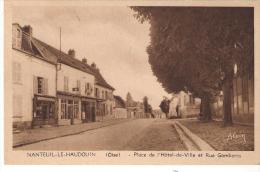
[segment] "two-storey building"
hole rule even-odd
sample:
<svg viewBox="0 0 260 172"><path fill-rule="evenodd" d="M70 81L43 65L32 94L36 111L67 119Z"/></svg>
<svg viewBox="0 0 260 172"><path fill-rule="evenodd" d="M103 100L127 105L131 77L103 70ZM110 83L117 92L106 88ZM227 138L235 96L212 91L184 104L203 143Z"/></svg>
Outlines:
<svg viewBox="0 0 260 172"><path fill-rule="evenodd" d="M23 124L28 127L32 126L55 125L66 125L84 122L90 122L94 121L113 117L113 94L114 88L107 83L94 63L90 67L84 57L81 61L76 58L74 49L71 49L65 53L37 39L32 36L32 28L29 26L22 27L18 24L13 24L13 35L12 39L13 51L12 58L13 78L13 111L14 125L17 126Z"/></svg>
<svg viewBox="0 0 260 172"><path fill-rule="evenodd" d="M14 23L12 29L12 83L13 121L14 127L25 128L34 126L38 126L51 124L55 124L57 119L56 112L55 104L56 100L56 59L55 57L44 54L41 49L39 49L37 45L37 40L33 36L32 28L30 26L26 26L22 27L18 24Z"/></svg>
<svg viewBox="0 0 260 172"><path fill-rule="evenodd" d="M93 73L87 65L83 62L79 60L75 57L75 51L72 49L70 49L67 54L45 43L38 41L40 47L50 54L56 56L57 60L57 86L58 112L58 125L64 125L75 124L85 122L95 121L96 101L94 94L94 85L95 77Z"/></svg>
<svg viewBox="0 0 260 172"><path fill-rule="evenodd" d="M94 73L95 77L94 96L95 94L97 105L96 104L97 109L96 114L96 118L98 121L102 121L108 119L114 118L113 109L113 102L114 104L113 96L113 92L115 89L110 85L107 82L101 74L95 63L92 63L90 67L91 67L91 71Z"/></svg>

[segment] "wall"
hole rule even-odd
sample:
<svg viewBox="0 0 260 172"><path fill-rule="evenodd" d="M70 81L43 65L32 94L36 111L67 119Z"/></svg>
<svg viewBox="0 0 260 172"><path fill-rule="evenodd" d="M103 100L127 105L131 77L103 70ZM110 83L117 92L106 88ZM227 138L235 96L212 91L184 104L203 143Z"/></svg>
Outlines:
<svg viewBox="0 0 260 172"><path fill-rule="evenodd" d="M127 118L127 110L124 108L115 108L114 110L114 114L115 118Z"/></svg>
<svg viewBox="0 0 260 172"><path fill-rule="evenodd" d="M87 73L69 66L64 64L61 64L61 68L58 72L58 81L57 90L60 91L65 91L64 88L64 78L65 76L69 78L69 82L68 83L69 87L69 91L68 92L76 94L80 94L86 96L88 95L86 94L85 93L85 83L89 83L92 85L93 89L92 93L88 96L90 97L94 97L94 81L95 79L93 75ZM80 80L80 88L81 88L80 92L74 91L72 91L72 88L76 88L77 86L77 80Z"/></svg>
<svg viewBox="0 0 260 172"><path fill-rule="evenodd" d="M183 91L181 91L177 94L173 94L173 98L171 99L169 111L169 117L177 117L176 106L179 105L179 115L181 115L181 117L194 117L198 115L199 113L200 99L195 99L193 98L191 93L187 93Z"/></svg>
<svg viewBox="0 0 260 172"><path fill-rule="evenodd" d="M98 98L97 96L97 98L105 100L99 103L100 104L105 104L105 109L103 114L103 110L102 112L100 108L96 109L99 110L100 110L97 114L97 118L95 119L99 120L110 119L115 117L113 111L113 107L115 106L114 104L113 95L113 91L104 87L103 87L99 85L95 85L95 88L99 88L98 89L100 93ZM109 96L107 98L103 96L102 98L102 91L107 91L107 92Z"/></svg>
<svg viewBox="0 0 260 172"><path fill-rule="evenodd" d="M32 115L33 107L33 76L38 76L43 77L48 79L48 95L52 96L56 96L55 83L56 85L55 78L56 69L55 65L46 62L28 54L13 49L12 54L12 62L20 63L21 65L21 82L15 83L13 81L13 89L12 87L13 93L13 103L19 103L19 106L13 108L19 108L14 111L19 112L21 117L18 117L14 118L14 122L19 121L32 121L33 113ZM17 100L17 99L22 99L18 101ZM13 69L13 64L12 66L12 71Z"/></svg>

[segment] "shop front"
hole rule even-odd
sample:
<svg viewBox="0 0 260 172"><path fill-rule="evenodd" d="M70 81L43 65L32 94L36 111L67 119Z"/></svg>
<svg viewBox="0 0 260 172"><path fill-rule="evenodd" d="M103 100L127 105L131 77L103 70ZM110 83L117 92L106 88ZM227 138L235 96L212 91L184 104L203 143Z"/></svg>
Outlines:
<svg viewBox="0 0 260 172"><path fill-rule="evenodd" d="M56 98L56 97L49 96L43 95L34 95L33 102L33 116L32 125L33 127L37 126L52 125L56 125L57 123L57 118L55 110Z"/></svg>
<svg viewBox="0 0 260 172"><path fill-rule="evenodd" d="M95 99L93 99L82 97L81 102L81 118L83 122L95 122L96 120L96 104Z"/></svg>
<svg viewBox="0 0 260 172"><path fill-rule="evenodd" d="M81 123L80 109L81 103L80 96L76 95L68 94L64 93L60 93L58 94L59 110L59 115L58 124L61 125L69 125Z"/></svg>

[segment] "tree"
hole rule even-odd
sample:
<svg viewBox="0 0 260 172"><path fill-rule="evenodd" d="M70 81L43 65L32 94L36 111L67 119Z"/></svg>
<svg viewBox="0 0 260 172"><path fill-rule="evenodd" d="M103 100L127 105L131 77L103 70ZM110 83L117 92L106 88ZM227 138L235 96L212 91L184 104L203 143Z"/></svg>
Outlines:
<svg viewBox="0 0 260 172"><path fill-rule="evenodd" d="M159 106L162 112L165 113L167 118L168 118L169 111L169 107L170 101L165 98L161 101L161 102Z"/></svg>
<svg viewBox="0 0 260 172"><path fill-rule="evenodd" d="M231 95L233 75L233 66L235 63L244 66L248 69L253 66L253 12L252 8L230 8L176 7L131 7L136 12L135 16L140 22L149 21L151 25L150 30L151 43L147 49L152 70L157 79L168 92L177 92L186 88L191 92L202 100L201 107L201 112L204 119L209 121L211 118L210 103L219 92L223 89L224 99L224 125L232 125L231 106Z"/></svg>
<svg viewBox="0 0 260 172"><path fill-rule="evenodd" d="M149 109L148 98L146 95L143 99L144 111L145 113L149 113Z"/></svg>
<svg viewBox="0 0 260 172"><path fill-rule="evenodd" d="M126 106L133 106L133 99L130 93L128 91L126 98Z"/></svg>

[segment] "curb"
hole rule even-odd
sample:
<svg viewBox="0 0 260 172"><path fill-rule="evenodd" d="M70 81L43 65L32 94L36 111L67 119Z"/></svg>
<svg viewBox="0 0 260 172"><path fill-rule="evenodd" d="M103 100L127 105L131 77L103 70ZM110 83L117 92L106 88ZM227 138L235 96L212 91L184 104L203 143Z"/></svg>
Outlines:
<svg viewBox="0 0 260 172"><path fill-rule="evenodd" d="M102 126L90 128L85 130L73 133L66 134L58 136L56 136L52 137L39 140L33 141L30 142L17 144L12 146L14 148L16 148L32 144L40 142L54 139L59 138L65 137L68 136L77 135L83 133L87 131L89 131L101 128L110 126L119 124L127 122L134 120L136 119L132 119L130 120L126 120L121 122L109 124L107 125L100 125Z"/></svg>
<svg viewBox="0 0 260 172"><path fill-rule="evenodd" d="M191 143L195 144L195 148L196 147L201 151L214 151L216 150L212 147L206 142L199 137L195 134L193 133L187 128L179 122L177 121L175 121L175 125L177 125L182 131L185 135L186 136L187 136ZM181 140L184 142L185 144L185 140ZM185 146L187 144L186 142ZM180 137L181 139L181 136Z"/></svg>

